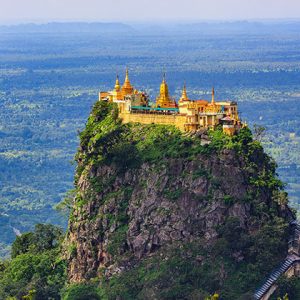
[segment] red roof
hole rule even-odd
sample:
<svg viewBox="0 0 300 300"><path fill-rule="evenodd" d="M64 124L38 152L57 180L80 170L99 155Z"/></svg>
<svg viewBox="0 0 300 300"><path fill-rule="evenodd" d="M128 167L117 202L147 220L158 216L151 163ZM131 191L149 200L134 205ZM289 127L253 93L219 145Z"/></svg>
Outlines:
<svg viewBox="0 0 300 300"><path fill-rule="evenodd" d="M209 103L208 102L207 100L203 100L199 99L201 100L194 100L194 102L205 104Z"/></svg>

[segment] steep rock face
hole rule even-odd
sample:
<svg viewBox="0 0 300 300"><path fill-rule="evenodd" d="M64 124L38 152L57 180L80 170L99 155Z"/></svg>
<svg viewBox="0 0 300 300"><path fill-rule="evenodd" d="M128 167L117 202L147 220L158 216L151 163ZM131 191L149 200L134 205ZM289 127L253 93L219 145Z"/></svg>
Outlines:
<svg viewBox="0 0 300 300"><path fill-rule="evenodd" d="M76 210L73 215L78 220L70 225L70 241L77 241L77 256L70 261L70 280L77 281L85 279L88 274L96 272L103 266L111 272L117 272L118 266L110 267L114 262L107 252L110 237L114 234L119 224L115 219L121 213L120 209L124 200L128 222L128 227L123 251L130 251L139 259L166 244L175 241L190 241L203 236L209 240L217 235L216 230L217 225L222 224L227 216L237 216L246 227L250 209L249 203L236 203L229 206L224 201L224 196L228 196L241 201L246 198L247 192L246 178L241 166L242 162L230 151L224 151L220 158L216 156L204 159L200 157L194 161L186 161L179 159L161 161L159 165L143 164L139 170L129 170L121 175L116 175L117 171L112 167L101 167L91 170L89 176L96 182L111 182L93 200ZM78 184L83 195L93 188L83 177ZM125 198L126 188L129 195Z"/></svg>
<svg viewBox="0 0 300 300"><path fill-rule="evenodd" d="M85 135L81 137L81 148L77 157L78 163L76 186L77 190L71 215L66 243L68 252L68 275L71 282L87 281L92 278L110 278L119 274L124 274L137 267L143 262L158 256L163 260L168 260L170 256L169 250L187 247L191 250L193 245L199 248L189 259L199 265L199 270L204 266L206 261L217 261L220 266L217 287L221 287L230 276L224 265L228 256L232 265L249 263L257 258L267 246L260 240L273 235L264 232L263 228L274 225L274 250L278 252L271 263L266 266L258 266L262 272L266 272L280 259L285 255L285 234L289 212L285 202L279 205L274 196L281 189L281 184L276 178L274 164L263 152L261 147L250 137L248 131L235 140L221 135L222 137L210 136L211 143L201 143L201 136L186 137L181 138L181 134L163 126L142 126L121 125L116 118L108 122L107 118L115 114L108 109L108 116L99 117L99 111L93 112L87 125ZM163 138L168 142L159 147L162 136L152 137L157 130L163 130ZM178 139L178 152L168 152L174 139ZM98 134L105 127L113 129L103 134ZM145 288L141 286L140 295L145 295ZM158 153L155 157L149 156L149 152ZM154 294L153 286L146 291ZM150 135L152 143L145 143ZM164 297L157 294L152 299ZM244 292L249 291L244 287L240 287Z"/></svg>

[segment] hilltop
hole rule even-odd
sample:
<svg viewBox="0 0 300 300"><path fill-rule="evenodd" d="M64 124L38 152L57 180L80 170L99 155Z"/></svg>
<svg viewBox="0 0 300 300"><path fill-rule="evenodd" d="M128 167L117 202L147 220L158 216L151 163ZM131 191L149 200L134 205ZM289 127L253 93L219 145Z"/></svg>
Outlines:
<svg viewBox="0 0 300 300"><path fill-rule="evenodd" d="M79 290L89 283L94 292L102 295L103 299L115 299L120 296L125 299L200 299L215 292L221 293L222 299L237 299L242 296L250 297L258 284L285 256L287 251L288 223L292 216L287 204L287 198L281 181L277 178L275 162L264 152L260 143L255 140L247 127L232 137L226 135L219 129L212 131L199 131L193 134L184 134L173 126L157 125L121 124L116 104L100 101L95 104L84 131L80 135L80 148L77 154L76 188L65 245L69 280Z"/></svg>

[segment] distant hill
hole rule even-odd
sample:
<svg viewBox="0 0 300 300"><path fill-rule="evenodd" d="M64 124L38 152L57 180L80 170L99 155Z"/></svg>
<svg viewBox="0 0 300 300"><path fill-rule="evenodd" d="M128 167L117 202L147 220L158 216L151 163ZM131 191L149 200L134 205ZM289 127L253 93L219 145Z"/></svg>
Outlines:
<svg viewBox="0 0 300 300"><path fill-rule="evenodd" d="M131 26L121 23L101 23L96 22L92 23L78 22L50 22L52 23L38 24L33 23L14 25L6 25L0 26L0 32L15 33L77 33L84 32L84 33L88 32L97 33L95 32L103 33L107 33L120 32L124 33L128 32L129 33L135 31Z"/></svg>
<svg viewBox="0 0 300 300"><path fill-rule="evenodd" d="M226 21L198 22L177 24L173 23L149 24L141 24L134 26L136 30L140 30L144 33L151 33L155 32L166 33L174 32L179 33L190 33L215 34L219 34L223 33L230 34L237 34L248 33L262 35L260 34L281 33L294 33L299 32L300 28L300 21L295 20L293 21L284 20L280 21Z"/></svg>
<svg viewBox="0 0 300 300"><path fill-rule="evenodd" d="M128 24L116 22L109 23L99 22L53 22L41 24L31 23L12 25L4 25L0 26L0 32L3 33L98 33L133 33L153 34L154 33L167 34L175 32L181 34L193 33L214 34L218 34L223 33L230 34L253 33L258 34L283 33L296 33L300 31L300 21L295 20L287 21L221 21L181 23L142 23Z"/></svg>

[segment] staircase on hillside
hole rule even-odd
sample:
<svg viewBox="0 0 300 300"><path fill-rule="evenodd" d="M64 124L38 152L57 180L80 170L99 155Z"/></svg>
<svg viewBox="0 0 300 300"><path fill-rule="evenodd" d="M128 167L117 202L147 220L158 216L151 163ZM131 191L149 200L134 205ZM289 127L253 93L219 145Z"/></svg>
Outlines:
<svg viewBox="0 0 300 300"><path fill-rule="evenodd" d="M258 300L262 298L265 294L273 285L279 278L281 276L293 265L295 261L299 261L300 259L298 256L294 255L289 255L278 268L273 271L261 287L255 292L254 297L254 298Z"/></svg>
<svg viewBox="0 0 300 300"><path fill-rule="evenodd" d="M300 251L299 247L300 243L299 244L300 236L300 226L294 219L290 224L293 230L293 233L289 242L288 256L286 258L278 268L274 270L262 285L260 288L255 291L254 295L254 299L259 300L264 296L281 276L296 262L300 262Z"/></svg>

